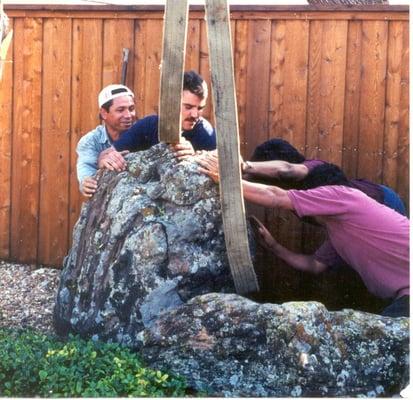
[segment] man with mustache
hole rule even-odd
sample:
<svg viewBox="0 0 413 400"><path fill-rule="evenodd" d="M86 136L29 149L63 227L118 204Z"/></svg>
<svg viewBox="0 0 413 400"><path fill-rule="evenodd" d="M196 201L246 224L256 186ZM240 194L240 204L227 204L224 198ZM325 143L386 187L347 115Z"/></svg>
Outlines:
<svg viewBox="0 0 413 400"><path fill-rule="evenodd" d="M194 71L189 71L184 73L181 114L181 133L184 140L180 143L174 145L175 156L179 159L183 159L194 154L197 150L212 150L216 148L216 135L215 130L207 120L202 117L203 111L206 105L208 93L207 85L201 76ZM100 154L98 164L100 168L105 168L119 172L125 170L126 166L126 162L123 157L125 151L136 151L145 150L158 143L158 123L159 119L158 115L151 115L143 118L138 121L129 129L123 133L119 139L113 142L113 146Z"/></svg>

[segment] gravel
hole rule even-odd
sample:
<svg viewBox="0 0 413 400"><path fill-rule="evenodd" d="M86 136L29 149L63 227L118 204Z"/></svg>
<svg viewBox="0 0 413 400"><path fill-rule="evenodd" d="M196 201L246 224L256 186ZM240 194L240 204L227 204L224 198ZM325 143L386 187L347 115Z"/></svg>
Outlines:
<svg viewBox="0 0 413 400"><path fill-rule="evenodd" d="M37 331L49 334L54 334L53 321L53 311L59 280L61 270L50 268L43 268L35 269L34 265L17 264L0 261L0 327L19 328L32 328Z"/></svg>

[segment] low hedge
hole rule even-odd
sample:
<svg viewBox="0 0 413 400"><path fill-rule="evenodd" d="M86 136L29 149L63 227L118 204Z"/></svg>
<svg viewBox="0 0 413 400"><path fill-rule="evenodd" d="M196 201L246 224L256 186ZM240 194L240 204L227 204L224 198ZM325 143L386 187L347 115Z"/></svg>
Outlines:
<svg viewBox="0 0 413 400"><path fill-rule="evenodd" d="M144 366L138 355L127 348L118 344L110 344L85 340L72 336L64 342L48 336L30 331L15 331L7 329L0 329L0 396L51 397L135 397L185 396L187 388L184 379L164 372L153 370Z"/></svg>

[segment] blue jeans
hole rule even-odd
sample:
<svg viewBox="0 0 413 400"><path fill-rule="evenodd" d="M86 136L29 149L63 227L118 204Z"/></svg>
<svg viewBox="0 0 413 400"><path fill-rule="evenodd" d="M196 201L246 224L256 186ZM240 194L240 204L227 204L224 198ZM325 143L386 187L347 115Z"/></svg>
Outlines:
<svg viewBox="0 0 413 400"><path fill-rule="evenodd" d="M410 317L409 297L410 296L406 295L395 300L388 306L382 311L380 315L385 316L394 317L392 318L401 317Z"/></svg>
<svg viewBox="0 0 413 400"><path fill-rule="evenodd" d="M390 188L384 185L380 185L383 191L384 195L384 204L389 207L393 209L405 217L407 214L405 206L403 202L397 193Z"/></svg>

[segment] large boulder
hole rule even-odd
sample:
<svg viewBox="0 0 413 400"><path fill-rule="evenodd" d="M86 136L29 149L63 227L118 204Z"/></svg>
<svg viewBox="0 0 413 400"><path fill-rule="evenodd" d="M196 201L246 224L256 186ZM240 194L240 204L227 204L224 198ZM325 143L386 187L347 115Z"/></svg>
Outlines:
<svg viewBox="0 0 413 400"><path fill-rule="evenodd" d="M218 188L209 178L198 172L196 163L186 161L178 163L166 145L160 144L146 151L128 155L128 170L120 173L106 171L99 174L99 189L91 200L84 205L73 233L73 245L65 260L54 313L55 327L59 334L77 333L83 336L116 341L137 348L141 345L139 334L145 326L149 326L162 310L173 308L200 294L219 291L235 291L227 259L223 231Z"/></svg>
<svg viewBox="0 0 413 400"><path fill-rule="evenodd" d="M64 263L54 314L56 332L64 336L71 332L87 337L119 342L138 350L152 367L169 370L184 376L194 389L216 396L386 396L398 393L408 382L409 319L403 318L394 319L351 310L330 312L319 302L293 302L281 304L260 304L235 294L224 243L218 188L211 180L197 171L197 164L188 161L177 163L167 145L160 144L148 150L128 156L128 170L119 174L107 171L99 173L99 189L92 199L84 205L73 235L73 245Z"/></svg>
<svg viewBox="0 0 413 400"><path fill-rule="evenodd" d="M214 396L328 397L345 396L379 397L397 394L408 384L409 366L409 318L396 319L350 310L329 313L320 302L295 302L280 304L259 304L234 294L221 294L213 293L196 297L174 310L162 314L152 326L144 331L143 356L152 367L171 370L186 377L192 387Z"/></svg>

